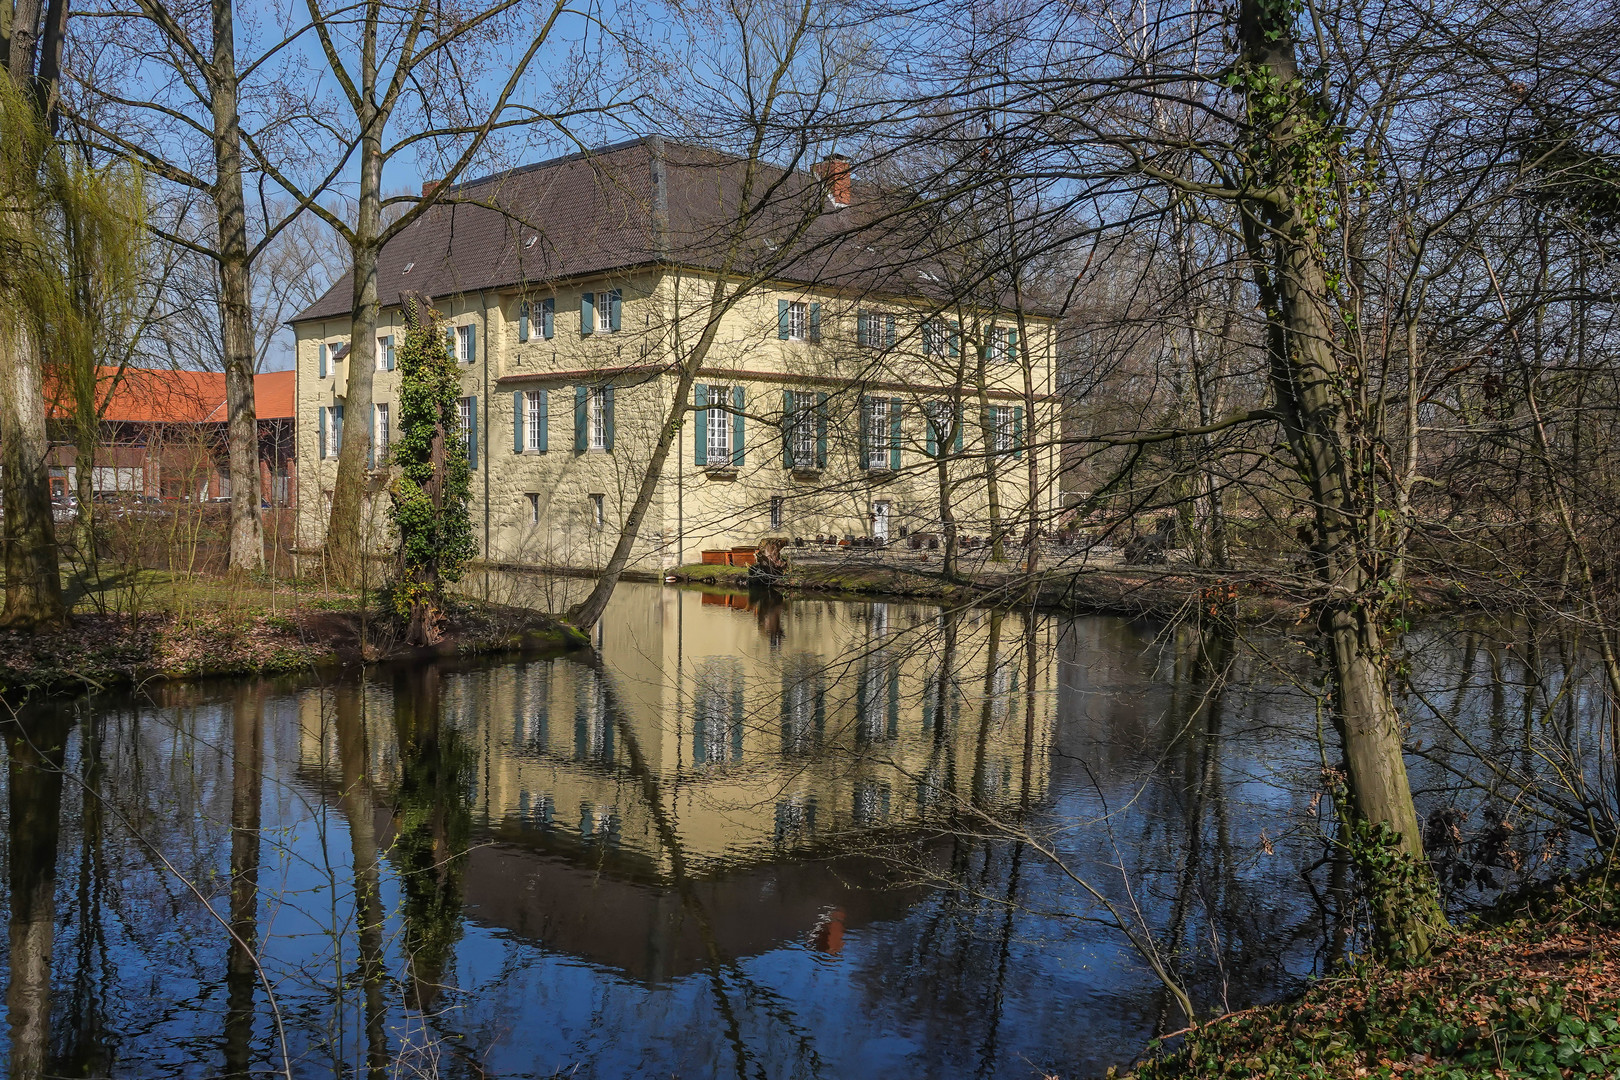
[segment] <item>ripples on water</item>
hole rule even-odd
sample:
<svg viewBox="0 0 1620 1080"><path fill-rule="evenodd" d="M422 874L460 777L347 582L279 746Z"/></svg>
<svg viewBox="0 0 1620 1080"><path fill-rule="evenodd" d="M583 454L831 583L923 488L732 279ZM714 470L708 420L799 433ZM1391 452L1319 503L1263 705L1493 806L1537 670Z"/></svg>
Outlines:
<svg viewBox="0 0 1620 1080"><path fill-rule="evenodd" d="M1346 884L1343 867L1322 859L1321 751L1307 665L1284 645L1244 655L1148 623L971 611L947 618L925 606L755 597L623 585L602 627L599 665L584 656L371 669L362 676L167 689L152 699L117 697L29 706L8 740L9 1059L14 1071L129 1076L293 1075L888 1077L1094 1076L1186 1020L1071 874L1093 885L1152 940L1202 1009L1234 1008L1283 993L1345 946L1345 926L1328 917ZM1456 708L1488 737L1517 706L1500 672L1476 703L1459 687ZM1438 641L1433 648L1471 669L1486 662ZM1237 656L1225 684L1209 678L1226 655ZM1419 766L1413 776L1440 786L1445 770Z"/></svg>

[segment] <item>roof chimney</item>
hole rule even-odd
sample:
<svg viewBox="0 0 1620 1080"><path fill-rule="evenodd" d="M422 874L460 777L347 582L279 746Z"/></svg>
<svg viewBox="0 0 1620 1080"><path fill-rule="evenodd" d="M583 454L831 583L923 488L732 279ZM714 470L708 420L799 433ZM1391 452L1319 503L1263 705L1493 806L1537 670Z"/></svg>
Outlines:
<svg viewBox="0 0 1620 1080"><path fill-rule="evenodd" d="M847 157L841 154L832 154L814 166L812 171L821 180L829 198L836 207L846 207L850 205L851 197L850 165Z"/></svg>
<svg viewBox="0 0 1620 1080"><path fill-rule="evenodd" d="M426 198L432 194L439 185L441 181L433 180L428 181L424 181L421 188L421 197Z"/></svg>

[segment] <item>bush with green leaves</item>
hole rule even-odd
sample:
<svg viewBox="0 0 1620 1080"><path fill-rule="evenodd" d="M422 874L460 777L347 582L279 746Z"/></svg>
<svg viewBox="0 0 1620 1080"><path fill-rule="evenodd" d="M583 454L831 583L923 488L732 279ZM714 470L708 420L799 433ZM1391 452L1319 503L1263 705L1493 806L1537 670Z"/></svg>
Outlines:
<svg viewBox="0 0 1620 1080"><path fill-rule="evenodd" d="M459 412L460 384L456 362L446 349L442 316L430 308L422 311L416 302L406 303L408 330L396 357L400 376L398 438L390 458L396 469L390 485L391 517L399 538L399 565L393 595L396 612L409 620L407 640L415 644L435 644L441 636L444 585L458 580L476 549L468 509L470 474L467 443Z"/></svg>

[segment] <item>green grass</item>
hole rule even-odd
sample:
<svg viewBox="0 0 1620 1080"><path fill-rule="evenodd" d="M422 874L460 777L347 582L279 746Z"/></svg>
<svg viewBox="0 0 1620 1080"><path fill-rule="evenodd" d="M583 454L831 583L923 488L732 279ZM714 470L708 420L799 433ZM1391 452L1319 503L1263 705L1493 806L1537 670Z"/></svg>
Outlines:
<svg viewBox="0 0 1620 1080"><path fill-rule="evenodd" d="M358 593L326 587L319 583L287 578L273 579L265 575L248 575L236 580L158 570L123 570L104 568L97 579L88 581L64 576L69 600L75 613L124 612L231 612L247 615L273 614L297 608L321 610L355 610L359 605Z"/></svg>

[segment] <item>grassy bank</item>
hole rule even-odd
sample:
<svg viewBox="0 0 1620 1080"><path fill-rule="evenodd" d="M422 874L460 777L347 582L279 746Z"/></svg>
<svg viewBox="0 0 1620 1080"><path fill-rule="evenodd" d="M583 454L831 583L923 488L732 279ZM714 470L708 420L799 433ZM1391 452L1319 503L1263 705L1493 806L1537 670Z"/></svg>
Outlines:
<svg viewBox="0 0 1620 1080"><path fill-rule="evenodd" d="M585 638L572 628L538 612L457 598L451 602L444 642L432 648L407 647L400 639L401 621L378 606L377 597L260 578L230 580L143 570L140 582L121 581L104 593L78 594L69 627L49 633L0 631L0 693L73 693L166 680L275 674L386 660L510 652L560 651L585 645ZM128 603L138 587L140 603Z"/></svg>
<svg viewBox="0 0 1620 1080"><path fill-rule="evenodd" d="M1463 930L1427 963L1404 971L1369 963L1315 983L1297 1000L1231 1014L1190 1032L1173 1052L1128 1074L1138 1080L1212 1080L1216 1078L1332 1078L1394 1077L1451 1080L1482 1078L1552 1078L1620 1075L1620 894L1604 872L1515 899Z"/></svg>

